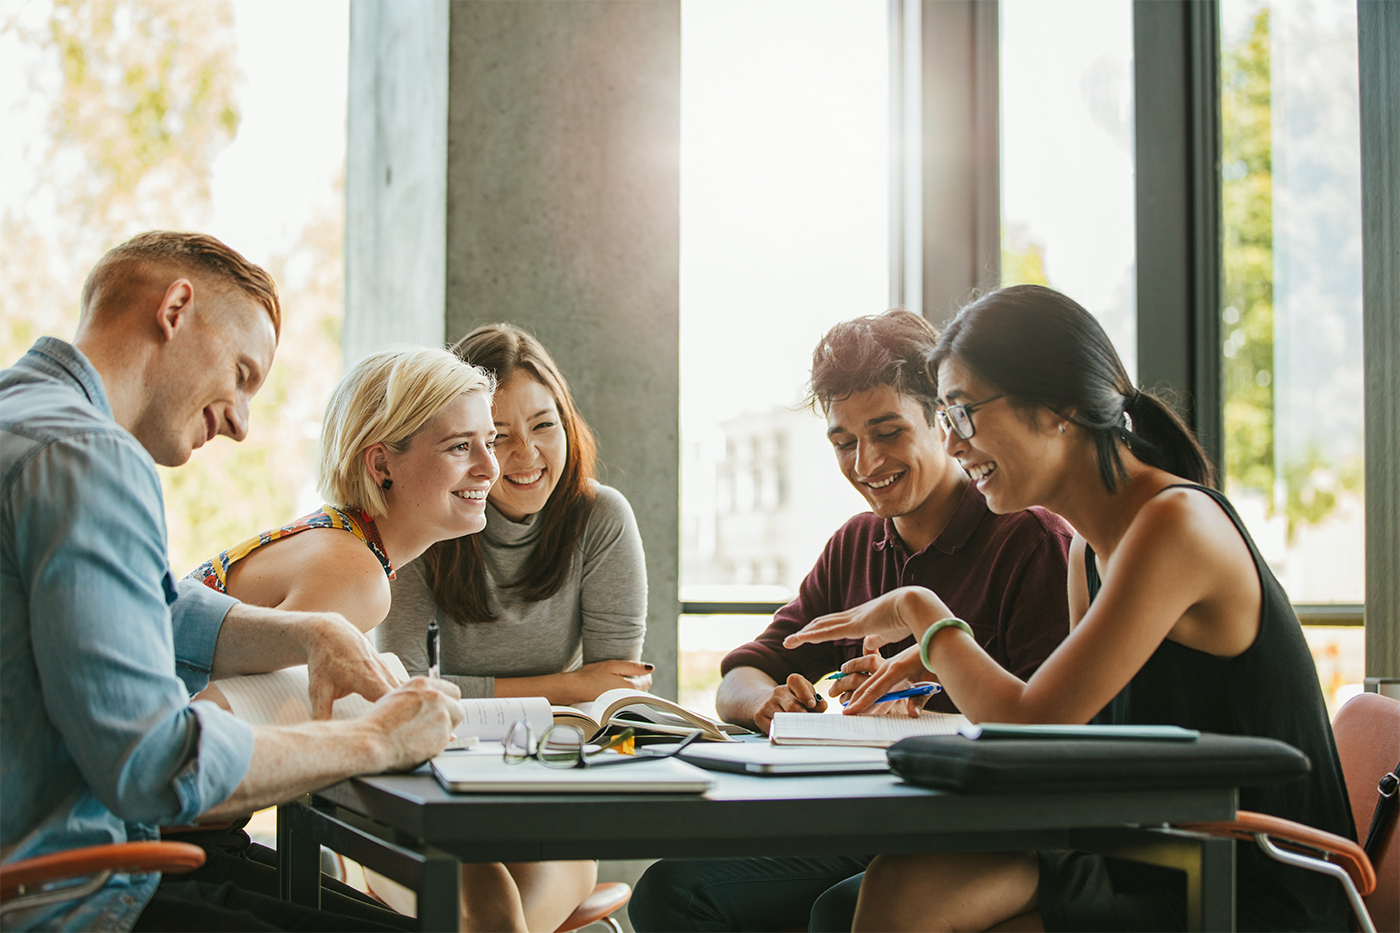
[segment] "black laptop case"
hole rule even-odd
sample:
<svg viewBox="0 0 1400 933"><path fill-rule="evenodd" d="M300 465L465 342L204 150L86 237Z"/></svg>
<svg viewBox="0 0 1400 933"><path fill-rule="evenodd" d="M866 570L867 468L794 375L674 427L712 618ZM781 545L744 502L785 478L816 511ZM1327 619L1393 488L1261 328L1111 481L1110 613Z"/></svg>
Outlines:
<svg viewBox="0 0 1400 933"><path fill-rule="evenodd" d="M1249 787L1288 782L1303 778L1312 768L1306 755L1292 746L1272 739L1202 733L1197 740L1188 742L1135 739L1039 739L1023 738L969 739L961 735L921 736L902 740L887 750L891 769L908 783L939 790L983 794L1078 792L1097 790L1106 792L1190 788Z"/></svg>

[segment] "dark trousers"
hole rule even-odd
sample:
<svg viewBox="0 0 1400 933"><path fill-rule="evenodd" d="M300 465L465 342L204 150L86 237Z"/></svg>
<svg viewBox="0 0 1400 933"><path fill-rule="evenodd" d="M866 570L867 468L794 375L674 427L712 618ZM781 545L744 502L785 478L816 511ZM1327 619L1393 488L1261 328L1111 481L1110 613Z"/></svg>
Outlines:
<svg viewBox="0 0 1400 933"><path fill-rule="evenodd" d="M200 845L206 852L206 864L198 870L180 875L165 874L154 896L135 922L135 931L359 931L416 930L417 921L385 908L362 893L329 877L322 876L321 910L285 902L278 897L276 852L250 842L240 829L227 833L189 833L174 838Z"/></svg>
<svg viewBox="0 0 1400 933"><path fill-rule="evenodd" d="M805 929L813 932L851 930L861 878L872 855L800 858L692 859L666 859L652 865L637 883L627 911L634 928L641 933L679 933L683 931L772 931Z"/></svg>

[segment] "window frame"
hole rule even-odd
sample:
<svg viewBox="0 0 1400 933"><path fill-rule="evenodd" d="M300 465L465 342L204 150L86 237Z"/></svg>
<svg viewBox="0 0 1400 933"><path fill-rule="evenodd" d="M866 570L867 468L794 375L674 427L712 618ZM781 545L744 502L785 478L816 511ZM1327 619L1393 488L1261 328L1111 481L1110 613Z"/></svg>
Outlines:
<svg viewBox="0 0 1400 933"><path fill-rule="evenodd" d="M1219 7L1217 0L1134 0L1134 53L1138 368L1141 385L1173 389L1185 404L1184 414L1219 471L1223 469L1223 400L1220 304L1223 291ZM890 0L891 48L891 300L941 324L976 290L996 285L1000 278L999 4L965 0ZM1367 687L1400 683L1400 568L1392 555L1400 554L1400 308L1400 263L1382 247L1400 234L1400 187L1394 167L1400 141L1400 10L1360 1L1363 174L1365 189L1365 324L1367 345L1394 349L1366 359L1366 604L1295 604L1301 623L1312 626L1367 626ZM764 614L777 610L779 603L684 603L681 614ZM914 243L907 217L917 210L922 241ZM909 167L922 151L917 181Z"/></svg>

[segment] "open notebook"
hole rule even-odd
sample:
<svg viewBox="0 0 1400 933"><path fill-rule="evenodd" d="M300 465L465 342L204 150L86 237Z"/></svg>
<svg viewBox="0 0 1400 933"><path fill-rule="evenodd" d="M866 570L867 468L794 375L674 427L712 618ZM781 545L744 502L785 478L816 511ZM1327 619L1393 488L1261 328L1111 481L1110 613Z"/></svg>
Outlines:
<svg viewBox="0 0 1400 933"><path fill-rule="evenodd" d="M312 714L308 691L308 674L305 664L268 673L224 679L214 682L235 715L249 722L261 725L293 725L309 721ZM542 697L518 698L468 698L460 701L465 718L455 731L458 738L447 747L456 749L468 747L477 742L495 742L503 738L512 724L521 719L529 721L537 736L554 724L549 701ZM335 701L332 718L338 720L359 718L371 710L372 704L360 695L353 694ZM394 674L406 680L408 675L400 659L392 653L381 653L380 657Z"/></svg>
<svg viewBox="0 0 1400 933"><path fill-rule="evenodd" d="M306 664L267 673L222 679L211 683L224 696L235 715L249 722L260 725L294 725L312 720L312 711L309 696L309 679ZM332 718L336 720L356 719L370 711L372 704L357 693L338 699L334 704ZM404 680L408 680L408 674L399 658L390 652L379 655L392 673Z"/></svg>

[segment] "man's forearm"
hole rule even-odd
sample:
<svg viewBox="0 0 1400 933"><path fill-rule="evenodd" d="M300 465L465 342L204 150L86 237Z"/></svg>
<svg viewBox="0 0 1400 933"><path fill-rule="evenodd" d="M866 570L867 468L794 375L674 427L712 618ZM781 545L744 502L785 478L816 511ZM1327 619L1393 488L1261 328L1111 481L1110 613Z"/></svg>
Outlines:
<svg viewBox="0 0 1400 933"><path fill-rule="evenodd" d="M265 807L281 803L355 775L383 771L386 767L383 742L365 720L310 722L294 726L255 726L255 747L247 773L229 798L205 812L201 819L224 819L244 815Z"/></svg>
<svg viewBox="0 0 1400 933"><path fill-rule="evenodd" d="M229 611L219 631L211 672L212 679L271 671L307 662L306 631L320 617L307 613L288 612L239 603Z"/></svg>
<svg viewBox="0 0 1400 933"><path fill-rule="evenodd" d="M724 721L749 728L755 728L754 715L772 695L777 683L769 675L754 667L736 667L724 676L717 690L715 703L717 712Z"/></svg>
<svg viewBox="0 0 1400 933"><path fill-rule="evenodd" d="M295 726L254 727L254 751L246 772L229 798L205 812L207 818L227 818L287 800L355 775L413 767L441 753L464 714L453 689L443 692L441 684L418 677L381 698L367 715L350 721L315 721Z"/></svg>

